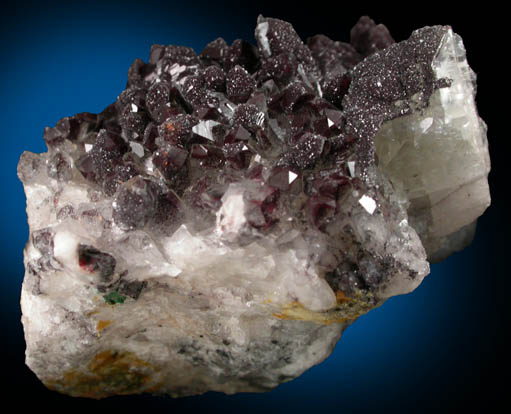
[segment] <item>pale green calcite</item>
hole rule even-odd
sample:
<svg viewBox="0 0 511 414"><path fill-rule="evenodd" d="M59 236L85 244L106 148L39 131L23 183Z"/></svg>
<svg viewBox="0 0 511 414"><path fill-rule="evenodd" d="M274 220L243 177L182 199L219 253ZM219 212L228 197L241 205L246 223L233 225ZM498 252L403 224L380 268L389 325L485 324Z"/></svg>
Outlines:
<svg viewBox="0 0 511 414"><path fill-rule="evenodd" d="M444 79L450 80L450 87L439 89L431 96L428 107L384 123L375 138L375 148L379 166L386 174L396 189L404 191L409 201L409 221L419 234L431 261L440 260L469 243L475 230L475 221L491 203L487 178L490 168L486 126L478 115L475 103L475 75L468 65L462 39L449 29L443 39L432 65L437 80Z"/></svg>

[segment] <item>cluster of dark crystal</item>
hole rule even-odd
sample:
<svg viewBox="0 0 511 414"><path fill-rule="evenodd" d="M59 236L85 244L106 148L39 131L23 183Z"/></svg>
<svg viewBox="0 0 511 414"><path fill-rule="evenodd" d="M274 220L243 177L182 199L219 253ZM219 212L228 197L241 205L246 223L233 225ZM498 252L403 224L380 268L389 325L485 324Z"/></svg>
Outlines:
<svg viewBox="0 0 511 414"><path fill-rule="evenodd" d="M60 181L71 180L73 163L85 179L113 199L113 219L120 228L127 230L170 222L188 205L205 216L213 216L220 205L220 199L230 183L252 180L261 181L261 194L254 196L249 221L255 228L266 229L274 223L293 197L305 197L306 218L321 228L326 218L336 210L336 201L343 188L364 185L350 175L346 162L357 157L354 148L357 137L347 130L343 102L352 81L352 69L365 57L394 43L386 28L363 16L352 30L350 43L335 41L319 34L303 42L289 23L276 19L259 17L256 33L257 47L242 40L236 40L230 46L221 38L209 43L199 55L189 47L153 45L148 64L137 58L129 69L127 86L114 103L99 114L82 113L62 120L54 127L45 129L45 139L52 155L48 167L48 175ZM298 178L290 182L290 173ZM67 140L74 144L72 152Z"/></svg>

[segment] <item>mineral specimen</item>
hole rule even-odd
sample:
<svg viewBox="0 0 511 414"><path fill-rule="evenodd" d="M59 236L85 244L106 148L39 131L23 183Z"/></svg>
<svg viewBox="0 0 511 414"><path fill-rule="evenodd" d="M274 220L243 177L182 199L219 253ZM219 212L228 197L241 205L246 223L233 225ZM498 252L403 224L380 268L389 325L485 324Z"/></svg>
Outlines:
<svg viewBox="0 0 511 414"><path fill-rule="evenodd" d="M148 64L138 58L129 69L127 87L101 114L84 113L65 118L43 132L49 151L44 154L23 153L17 170L26 190L30 237L24 252L26 270L21 300L27 349L25 362L49 388L75 396L98 398L119 394L148 392L184 396L213 390L227 393L267 390L292 379L328 356L347 325L391 296L413 291L430 271L428 261L439 260L470 243L477 219L490 203L487 175L490 167L485 126L475 107L475 76L467 64L463 42L448 26L425 27L412 33L409 39L396 44L386 28L363 16L351 31L351 43L336 42L320 34L303 42L288 22L259 16L255 33L257 47L238 39L229 47L223 39L214 40L198 55L189 47L153 45Z"/></svg>

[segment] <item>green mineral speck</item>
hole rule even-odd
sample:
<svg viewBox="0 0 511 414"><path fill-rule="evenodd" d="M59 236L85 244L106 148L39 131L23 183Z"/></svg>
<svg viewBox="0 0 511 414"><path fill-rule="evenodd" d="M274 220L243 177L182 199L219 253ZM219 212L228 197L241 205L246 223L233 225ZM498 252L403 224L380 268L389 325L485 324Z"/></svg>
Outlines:
<svg viewBox="0 0 511 414"><path fill-rule="evenodd" d="M118 303L122 304L125 300L125 296L121 295L116 291L114 291L104 296L105 301L109 304L114 305Z"/></svg>

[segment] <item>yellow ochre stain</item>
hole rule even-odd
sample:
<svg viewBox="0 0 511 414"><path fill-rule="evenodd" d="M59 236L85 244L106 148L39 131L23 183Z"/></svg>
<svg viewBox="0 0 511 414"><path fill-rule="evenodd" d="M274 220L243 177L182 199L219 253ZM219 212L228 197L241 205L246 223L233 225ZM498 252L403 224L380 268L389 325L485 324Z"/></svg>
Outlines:
<svg viewBox="0 0 511 414"><path fill-rule="evenodd" d="M340 290L339 290L337 291L336 292L336 299L338 304L341 304L350 301L352 301L353 300L345 296L344 292Z"/></svg>
<svg viewBox="0 0 511 414"><path fill-rule="evenodd" d="M130 394L143 392L147 389L157 389L162 384L152 382L151 373L154 373L154 367L149 363L137 357L134 353L127 351L106 350L97 354L93 357L85 371L70 370L66 372L58 379L44 382L46 386L51 389L67 393L71 395L98 399L118 394Z"/></svg>
<svg viewBox="0 0 511 414"><path fill-rule="evenodd" d="M350 318L333 314L329 314L328 312L318 312L312 311L304 307L300 302L295 301L288 304L284 305L280 313L273 313L272 315L278 319L289 320L300 320L314 322L316 323L329 325L333 323L340 323L345 322L350 319Z"/></svg>
<svg viewBox="0 0 511 414"><path fill-rule="evenodd" d="M111 320L100 320L97 322L96 329L99 335L102 331L112 324L113 321Z"/></svg>
<svg viewBox="0 0 511 414"><path fill-rule="evenodd" d="M367 298L351 298L346 296L341 290L336 292L336 299L337 305L332 309L322 312L313 311L306 308L298 301L294 301L284 305L279 313L271 313L276 318L286 320L300 320L329 325L333 323L340 323L351 322L374 307L375 305L367 301Z"/></svg>

